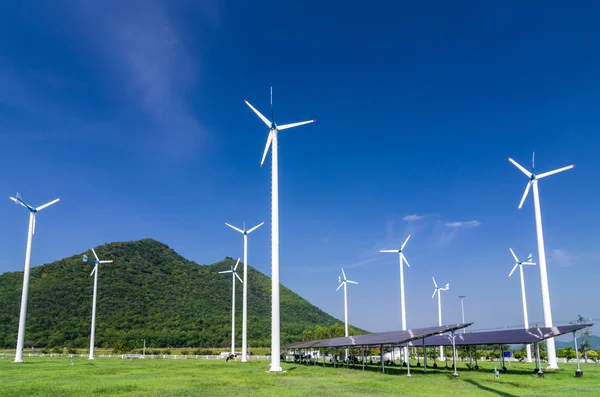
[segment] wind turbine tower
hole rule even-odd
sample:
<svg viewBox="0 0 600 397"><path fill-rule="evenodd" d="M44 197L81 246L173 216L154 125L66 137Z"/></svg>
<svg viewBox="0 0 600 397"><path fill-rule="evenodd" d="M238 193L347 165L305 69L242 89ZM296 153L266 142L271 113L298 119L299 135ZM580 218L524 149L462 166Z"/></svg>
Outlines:
<svg viewBox="0 0 600 397"><path fill-rule="evenodd" d="M509 277L513 274L517 267L519 267L520 273L521 284L522 296L523 312L524 316L524 325L525 329L528 329L529 322L528 321L527 305L526 298L525 285L524 280L523 265L536 265L532 260L532 254L530 253L526 261L519 261L511 247L509 249L515 260L515 264L510 273L509 272ZM532 362L531 351L530 345L526 345L527 357L527 362Z"/></svg>
<svg viewBox="0 0 600 397"><path fill-rule="evenodd" d="M537 175L535 173L534 165L535 153L533 153L532 160L532 171L530 172L510 157L507 159L529 178L525 190L518 208L521 209L526 198L531 188L533 187L534 210L535 216L539 263L541 283L544 318L545 327L553 327L552 314L548 282L546 261L543 232L538 185L538 181L543 178L574 168L574 164ZM547 339L548 369L558 369L555 344L554 338Z"/></svg>
<svg viewBox="0 0 600 397"><path fill-rule="evenodd" d="M236 271L240 261L239 257L235 266L232 266L230 270L224 271L219 272L219 274L223 274L232 273L232 332L231 353L235 355L235 292L236 276L242 284L243 282L239 276Z"/></svg>
<svg viewBox="0 0 600 397"><path fill-rule="evenodd" d="M441 291L444 291L449 290L449 283L442 287L439 287L436 282L434 278L432 277L433 282L435 286L435 290L432 296L433 299L437 293L438 299L438 325L442 327L442 321L441 300ZM444 351L443 346L440 346L440 359L446 360L446 357L444 355Z"/></svg>
<svg viewBox="0 0 600 397"><path fill-rule="evenodd" d="M98 268L99 264L113 263L113 260L107 260L101 261L98 257L93 248L92 249L95 259L90 259L87 255L83 254L83 262L90 262L95 264L93 269L90 275L94 274L94 282L93 297L92 314L91 327L89 361L94 359L95 333L95 324L96 310L97 292L98 272Z"/></svg>
<svg viewBox="0 0 600 397"><path fill-rule="evenodd" d="M26 251L23 280L22 296L19 321L17 343L16 351L14 363L23 363L22 356L27 310L28 290L30 267L32 237L35 232L36 214L43 209L58 202L61 199L56 199L38 207L34 207L27 204L23 201L18 192L15 197L9 197L9 199L29 210L29 224Z"/></svg>
<svg viewBox="0 0 600 397"><path fill-rule="evenodd" d="M247 284L248 286L247 280L248 268L247 270L248 258L247 254L248 240L248 235L258 228L264 224L264 221L258 225L254 227L249 230L246 230L244 222L243 229L240 229L225 222L226 225L242 234L244 238L244 262L243 285L243 308L242 331L242 362L247 362Z"/></svg>
<svg viewBox="0 0 600 397"><path fill-rule="evenodd" d="M272 145L272 182L271 186L272 192L272 317L271 315L272 322L271 359L270 372L281 372L282 370L280 363L280 321L279 280L279 208L278 185L278 133L283 130L314 122L317 120L312 120L287 124L278 126L274 120L274 115L272 97L272 86L271 89L271 120L269 120L249 103L246 99L245 102L252 110L270 129L268 137L261 162L261 168L269 149Z"/></svg>
<svg viewBox="0 0 600 397"><path fill-rule="evenodd" d="M406 320L405 303L404 280L403 266L404 262L409 268L410 266L404 255L403 251L407 243L411 236L409 235L399 249L385 250L380 250L380 252L391 253L397 253L399 257L400 279L401 310L402 330L406 330ZM404 360L406 363L408 359L408 347L404 345L403 352Z"/></svg>

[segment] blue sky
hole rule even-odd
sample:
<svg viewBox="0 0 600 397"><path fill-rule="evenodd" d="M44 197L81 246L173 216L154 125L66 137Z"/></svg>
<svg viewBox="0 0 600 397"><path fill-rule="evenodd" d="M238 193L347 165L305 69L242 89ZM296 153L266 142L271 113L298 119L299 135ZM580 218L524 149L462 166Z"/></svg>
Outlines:
<svg viewBox="0 0 600 397"><path fill-rule="evenodd" d="M442 296L444 322L460 322L459 295L465 295L466 318L480 329L522 324L519 278L507 277L513 263L508 247L524 258L531 251L537 261L533 205L530 197L521 212L516 209L527 180L507 159L509 155L529 168L534 149L539 172L577 163L575 169L539 182L554 320L570 321L578 314L600 318L592 297L597 288L600 214L597 210L600 134L599 27L596 20L600 6L594 3L531 2L527 7L515 2L429 2L401 5L375 1L360 5L341 1L286 3L205 0L169 2L147 1L108 2L70 1L6 4L0 24L0 154L0 185L8 196L18 192L34 206L61 196L62 202L39 213L31 264L50 262L107 242L151 237L164 242L189 259L205 264L242 254L242 238L222 223L267 223L251 236L249 263L270 275L270 166L258 167L268 130L243 102L243 98L268 114L270 85L274 87L275 118L279 124L317 118L317 123L280 133L281 282L335 317L343 318L343 293L335 291L340 266L360 285L349 287L349 322L376 332L400 328L398 257L377 251L396 247L412 232L405 253L412 267L405 272L408 326L428 326L438 322L431 278L451 286ZM0 210L2 222L0 272L22 270L28 213L7 200ZM538 267L525 269L530 321L543 321Z"/></svg>

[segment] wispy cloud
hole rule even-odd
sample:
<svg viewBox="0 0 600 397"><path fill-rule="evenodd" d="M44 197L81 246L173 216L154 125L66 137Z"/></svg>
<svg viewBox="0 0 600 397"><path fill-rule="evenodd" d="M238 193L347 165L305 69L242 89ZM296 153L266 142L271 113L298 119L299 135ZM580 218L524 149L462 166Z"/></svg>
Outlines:
<svg viewBox="0 0 600 397"><path fill-rule="evenodd" d="M421 220L425 217L424 216L416 214L411 214L403 217L402 220L408 222L412 222L416 221Z"/></svg>
<svg viewBox="0 0 600 397"><path fill-rule="evenodd" d="M207 132L196 113L192 108L186 94L197 82L201 61L196 57L192 56L186 44L188 39L178 27L178 23L167 11L168 2L164 4L151 0L107 3L88 2L83 9L86 16L86 25L107 56L106 60L110 67L114 68L122 86L144 113L152 119L154 128L162 137L158 145L175 155L185 154L197 148L207 136ZM196 4L206 8L204 16L214 22L218 18L216 0L206 0Z"/></svg>
<svg viewBox="0 0 600 397"><path fill-rule="evenodd" d="M558 249L553 249L549 256L549 262L556 265L563 267L569 267L574 265L576 261L575 256L567 252L565 249L560 248Z"/></svg>
<svg viewBox="0 0 600 397"><path fill-rule="evenodd" d="M459 228L463 227L467 228L476 227L481 225L481 222L480 222L476 220L473 220L469 221L459 221L449 222L445 224L448 227L455 228Z"/></svg>

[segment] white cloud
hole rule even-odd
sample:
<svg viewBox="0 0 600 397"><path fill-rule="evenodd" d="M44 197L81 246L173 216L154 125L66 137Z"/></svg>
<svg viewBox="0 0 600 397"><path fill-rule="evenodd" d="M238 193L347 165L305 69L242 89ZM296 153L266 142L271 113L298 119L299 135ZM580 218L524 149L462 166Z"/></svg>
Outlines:
<svg viewBox="0 0 600 397"><path fill-rule="evenodd" d="M470 228L471 227L476 227L481 225L481 222L480 222L476 220L473 220L469 221L459 221L449 222L445 224L447 227L456 228L466 227Z"/></svg>
<svg viewBox="0 0 600 397"><path fill-rule="evenodd" d="M554 249L551 251L549 261L553 264L563 267L567 267L575 265L575 257L567 252L565 249L559 248L561 249Z"/></svg>
<svg viewBox="0 0 600 397"><path fill-rule="evenodd" d="M403 217L402 220L407 222L411 222L420 220L424 218L424 216L416 214L411 214Z"/></svg>

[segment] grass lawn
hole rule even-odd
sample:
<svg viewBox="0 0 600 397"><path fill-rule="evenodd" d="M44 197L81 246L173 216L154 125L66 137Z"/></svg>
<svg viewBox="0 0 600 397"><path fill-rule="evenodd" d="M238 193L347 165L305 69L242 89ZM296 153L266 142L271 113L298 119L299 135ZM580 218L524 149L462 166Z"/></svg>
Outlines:
<svg viewBox="0 0 600 397"><path fill-rule="evenodd" d="M539 378L532 373L533 365L511 364L508 374L501 374L498 380L494 379L493 371L494 363L479 363L483 368L478 372L467 372L463 363L459 365L460 378L452 378L452 371L430 370L424 375L422 368L412 367L413 378L407 378L405 370L399 371L392 366L387 375L381 374L379 367L368 370L308 366L283 362L283 368L288 372L275 374L264 372L269 366L269 361L228 362L224 360L182 359L140 359L128 360L99 358L93 361L82 358L74 358L71 366L71 358L27 358L24 364L13 364L9 357L0 360L0 396L66 396L111 395L148 396L323 396L405 395L411 396L456 395L460 397L475 396L598 396L600 392L600 365L588 364L583 366L584 378L578 380L574 375L576 365L563 364L560 370L546 373L544 378Z"/></svg>

